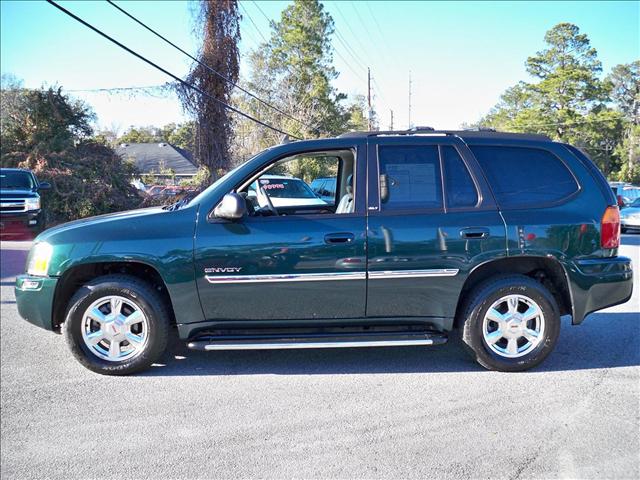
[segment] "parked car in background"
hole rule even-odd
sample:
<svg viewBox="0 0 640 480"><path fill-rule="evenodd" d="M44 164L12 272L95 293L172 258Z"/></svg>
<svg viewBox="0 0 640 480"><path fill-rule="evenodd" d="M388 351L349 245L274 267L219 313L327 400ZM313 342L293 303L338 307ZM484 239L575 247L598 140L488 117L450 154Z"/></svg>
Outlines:
<svg viewBox="0 0 640 480"><path fill-rule="evenodd" d="M336 177L319 177L321 178L314 179L310 185L310 187L317 196L326 202L333 205L336 201Z"/></svg>
<svg viewBox="0 0 640 480"><path fill-rule="evenodd" d="M194 350L217 350L438 345L457 332L475 360L488 369L514 372L536 367L549 355L558 340L562 315L571 315L573 325L581 324L589 313L628 301L634 288L631 259L618 255L621 217L611 188L593 162L578 149L543 136L479 131L401 132L357 132L337 137L288 143L265 150L223 177L190 201L97 217L52 228L38 236L27 258L26 273L17 277L15 291L18 310L23 318L45 329L63 332L71 352L87 369L106 374L127 374L145 369L161 357L173 330ZM268 173L300 170L308 160L330 163L325 170L336 171L338 206L324 203L301 179ZM252 210L249 193L264 195L266 207Z"/></svg>
<svg viewBox="0 0 640 480"><path fill-rule="evenodd" d="M167 187L164 185L152 185L154 186L149 186L146 191L147 195L152 197L155 196L162 194L160 193Z"/></svg>
<svg viewBox="0 0 640 480"><path fill-rule="evenodd" d="M46 182L39 182L30 170L13 168L1 168L0 173L0 233L3 237L14 236L32 236L44 229L46 222L40 192L50 188L50 184Z"/></svg>
<svg viewBox="0 0 640 480"><path fill-rule="evenodd" d="M324 206L328 203L318 197L304 181L298 178L276 175L263 175L249 186L248 191L248 198L256 202L256 207L263 208L268 206L270 201L275 207L302 206Z"/></svg>
<svg viewBox="0 0 640 480"><path fill-rule="evenodd" d="M621 228L622 232L633 231L640 231L640 198L637 198L627 206L621 210L620 216L621 220Z"/></svg>
<svg viewBox="0 0 640 480"><path fill-rule="evenodd" d="M635 201L636 199L640 198L640 187L634 185L630 185L622 188L620 194L625 205L625 206L629 205Z"/></svg>
<svg viewBox="0 0 640 480"><path fill-rule="evenodd" d="M622 208L627 205L634 201L635 199L640 197L640 187L626 182L620 182L616 181L614 182L609 182L609 186L610 185L617 199L618 206Z"/></svg>

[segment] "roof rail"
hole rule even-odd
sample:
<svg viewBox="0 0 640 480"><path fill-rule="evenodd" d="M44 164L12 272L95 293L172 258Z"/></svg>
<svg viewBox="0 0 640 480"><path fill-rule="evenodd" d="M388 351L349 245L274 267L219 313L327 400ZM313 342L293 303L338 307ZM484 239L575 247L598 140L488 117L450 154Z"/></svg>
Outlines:
<svg viewBox="0 0 640 480"><path fill-rule="evenodd" d="M540 134L501 132L485 128L476 128L468 130L420 130L380 131L359 131L349 132L339 135L338 138L360 138L384 136L439 135L455 136L461 138L479 138L512 139L539 141L552 141L548 136Z"/></svg>

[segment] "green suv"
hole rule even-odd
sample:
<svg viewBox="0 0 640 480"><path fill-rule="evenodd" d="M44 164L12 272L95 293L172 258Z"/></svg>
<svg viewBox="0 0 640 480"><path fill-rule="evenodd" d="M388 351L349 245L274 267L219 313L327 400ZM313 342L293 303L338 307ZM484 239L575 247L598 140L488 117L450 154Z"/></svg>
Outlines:
<svg viewBox="0 0 640 480"><path fill-rule="evenodd" d="M632 261L619 255L620 221L616 199L602 174L579 149L540 136L479 131L417 131L353 133L334 138L287 143L265 150L211 185L194 199L162 208L150 208L78 220L47 230L37 238L27 260L27 273L16 278L16 297L20 315L37 326L63 333L73 354L87 368L105 374L127 374L147 368L161 357L173 328L191 349L208 350L440 345L456 330L476 360L487 369L518 372L538 365L553 349L559 334L561 315L571 315L573 324L580 324L588 313L629 300L632 292ZM309 185L317 178L335 178L335 195L320 202L281 205L271 200L284 188L287 177L302 179ZM249 187L259 190L264 201L257 202Z"/></svg>

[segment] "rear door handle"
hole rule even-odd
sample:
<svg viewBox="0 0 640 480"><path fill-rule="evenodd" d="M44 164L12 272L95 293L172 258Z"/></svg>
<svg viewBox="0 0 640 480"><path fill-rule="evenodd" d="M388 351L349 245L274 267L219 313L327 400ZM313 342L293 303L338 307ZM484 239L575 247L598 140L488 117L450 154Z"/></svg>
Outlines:
<svg viewBox="0 0 640 480"><path fill-rule="evenodd" d="M324 239L326 244L339 244L350 243L354 241L355 237L353 233L345 232L340 233L334 233L325 235Z"/></svg>
<svg viewBox="0 0 640 480"><path fill-rule="evenodd" d="M459 231L462 238L467 239L475 239L486 238L490 236L490 232L488 228L478 227L471 227L469 228L465 228Z"/></svg>

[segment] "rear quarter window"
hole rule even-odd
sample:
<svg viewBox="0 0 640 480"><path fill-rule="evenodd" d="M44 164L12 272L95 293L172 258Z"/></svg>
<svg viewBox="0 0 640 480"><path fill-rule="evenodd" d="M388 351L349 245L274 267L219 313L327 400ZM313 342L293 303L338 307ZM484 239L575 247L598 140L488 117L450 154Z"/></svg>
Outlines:
<svg viewBox="0 0 640 480"><path fill-rule="evenodd" d="M579 190L579 186L570 170L559 158L549 151L538 148L493 146L469 146L485 173L500 208L521 208L542 206L560 202Z"/></svg>

